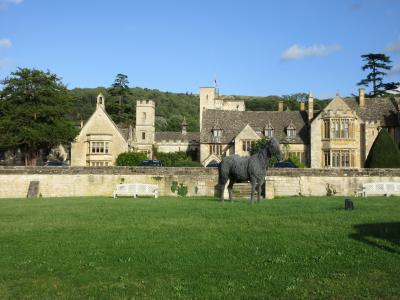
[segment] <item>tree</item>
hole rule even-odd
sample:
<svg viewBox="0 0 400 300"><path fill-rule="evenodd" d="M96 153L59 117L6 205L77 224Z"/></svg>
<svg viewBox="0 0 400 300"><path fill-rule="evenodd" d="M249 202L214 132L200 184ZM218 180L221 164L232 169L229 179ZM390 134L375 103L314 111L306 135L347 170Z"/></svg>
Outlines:
<svg viewBox="0 0 400 300"><path fill-rule="evenodd" d="M116 96L118 99L118 120L115 121L119 122L126 121L124 117L122 116L123 112L123 107L124 101L126 97L130 92L129 85L128 76L120 73L118 74L117 74L114 82L110 88L109 91L112 96Z"/></svg>
<svg viewBox="0 0 400 300"><path fill-rule="evenodd" d="M367 70L371 70L367 77L359 82L358 85L363 86L369 86L370 82L373 85L372 90L373 97L382 94L384 91L384 85L382 82L384 76L386 75L385 70L389 70L393 67L389 65L391 62L390 57L383 54L377 54L372 53L368 54L361 55L362 59L367 62L362 68L363 71Z"/></svg>
<svg viewBox="0 0 400 300"><path fill-rule="evenodd" d="M370 168L400 168L400 152L397 146L389 134L386 129L381 129L376 139L373 144L366 160L365 167Z"/></svg>
<svg viewBox="0 0 400 300"><path fill-rule="evenodd" d="M67 89L61 82L60 78L53 74L49 71L45 72L35 69L19 68L14 72L10 74L11 75L0 82L5 86L0 97L0 146L6 148L20 148L25 155L25 165L36 165L39 150L44 150L49 152L52 147L62 144L70 143L74 139L78 132L72 121L67 118L67 114L71 111L71 101Z"/></svg>
<svg viewBox="0 0 400 300"><path fill-rule="evenodd" d="M137 166L142 162L140 161L146 160L148 159L146 154L142 152L130 151L132 152L126 152L119 154L116 160L116 165L119 166Z"/></svg>
<svg viewBox="0 0 400 300"><path fill-rule="evenodd" d="M390 91L388 92L398 92L400 88L400 82L389 82L384 84L384 88L386 91L386 92Z"/></svg>

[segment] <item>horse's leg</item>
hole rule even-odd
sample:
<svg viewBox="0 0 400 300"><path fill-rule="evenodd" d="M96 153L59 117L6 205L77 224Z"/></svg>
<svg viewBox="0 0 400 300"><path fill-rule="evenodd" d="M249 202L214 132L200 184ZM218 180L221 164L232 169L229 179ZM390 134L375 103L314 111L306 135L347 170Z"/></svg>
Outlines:
<svg viewBox="0 0 400 300"><path fill-rule="evenodd" d="M232 192L233 188L234 180L230 179L229 182L228 187L229 199L232 203L233 200L232 199Z"/></svg>
<svg viewBox="0 0 400 300"><path fill-rule="evenodd" d="M254 180L252 177L251 182L251 191L250 200L250 204L253 204L253 198L255 191L256 185L256 181L255 177Z"/></svg>
<svg viewBox="0 0 400 300"><path fill-rule="evenodd" d="M262 187L262 180L259 180L258 183L258 187L257 185L258 189L257 201L259 204L260 200Z"/></svg>

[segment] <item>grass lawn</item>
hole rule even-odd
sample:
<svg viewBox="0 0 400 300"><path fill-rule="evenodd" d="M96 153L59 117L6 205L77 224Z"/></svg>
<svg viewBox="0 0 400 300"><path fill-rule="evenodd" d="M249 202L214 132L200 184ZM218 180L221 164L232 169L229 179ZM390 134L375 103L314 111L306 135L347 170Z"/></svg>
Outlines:
<svg viewBox="0 0 400 300"><path fill-rule="evenodd" d="M400 198L389 197L354 198L355 211L344 211L344 197L281 198L250 206L246 202L220 203L211 198L173 198L164 197L157 199L66 198L29 200L25 199L0 199L0 299L32 298L107 299L211 298L332 299L400 299Z"/></svg>

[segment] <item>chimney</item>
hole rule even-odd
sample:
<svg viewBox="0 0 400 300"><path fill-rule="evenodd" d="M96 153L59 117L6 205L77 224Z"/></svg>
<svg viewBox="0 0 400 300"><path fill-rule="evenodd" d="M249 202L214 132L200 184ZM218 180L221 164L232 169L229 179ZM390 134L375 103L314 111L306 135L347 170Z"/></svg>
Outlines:
<svg viewBox="0 0 400 300"><path fill-rule="evenodd" d="M359 107L365 107L365 90L364 88L360 88L359 91Z"/></svg>
<svg viewBox="0 0 400 300"><path fill-rule="evenodd" d="M83 128L84 124L84 122L81 118L80 124L80 128Z"/></svg>
<svg viewBox="0 0 400 300"><path fill-rule="evenodd" d="M187 124L185 116L184 118L181 125L182 125L182 135L186 135L187 133Z"/></svg>
<svg viewBox="0 0 400 300"><path fill-rule="evenodd" d="M304 102L300 102L300 111L305 111L305 103Z"/></svg>
<svg viewBox="0 0 400 300"><path fill-rule="evenodd" d="M314 100L312 95L313 94L309 93L308 100L308 120L310 121L313 117L313 110L314 112L313 104L313 100Z"/></svg>
<svg viewBox="0 0 400 300"><path fill-rule="evenodd" d="M279 101L278 104L278 111L281 112L283 111L283 101Z"/></svg>

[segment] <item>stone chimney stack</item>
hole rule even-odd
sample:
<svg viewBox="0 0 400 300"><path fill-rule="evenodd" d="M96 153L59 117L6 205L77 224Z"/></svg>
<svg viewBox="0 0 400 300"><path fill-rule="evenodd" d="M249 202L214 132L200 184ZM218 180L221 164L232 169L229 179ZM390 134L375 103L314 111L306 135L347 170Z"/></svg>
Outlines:
<svg viewBox="0 0 400 300"><path fill-rule="evenodd" d="M309 121L312 120L313 116L313 112L314 110L313 105L313 101L314 99L311 93L309 93L308 100L308 119Z"/></svg>
<svg viewBox="0 0 400 300"><path fill-rule="evenodd" d="M84 122L81 118L80 123L80 128L83 128L84 124Z"/></svg>
<svg viewBox="0 0 400 300"><path fill-rule="evenodd" d="M359 91L359 106L361 107L365 107L365 90L364 88L360 88Z"/></svg>
<svg viewBox="0 0 400 300"><path fill-rule="evenodd" d="M283 111L283 106L284 108L283 103L283 101L279 101L278 104L278 111L281 112Z"/></svg>
<svg viewBox="0 0 400 300"><path fill-rule="evenodd" d="M182 125L182 135L186 135L187 133L187 124L185 116L184 118L181 125Z"/></svg>
<svg viewBox="0 0 400 300"><path fill-rule="evenodd" d="M305 103L304 102L300 102L300 111L305 111Z"/></svg>

